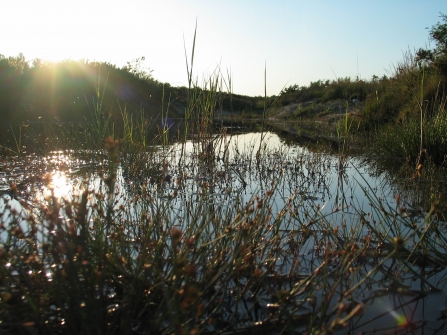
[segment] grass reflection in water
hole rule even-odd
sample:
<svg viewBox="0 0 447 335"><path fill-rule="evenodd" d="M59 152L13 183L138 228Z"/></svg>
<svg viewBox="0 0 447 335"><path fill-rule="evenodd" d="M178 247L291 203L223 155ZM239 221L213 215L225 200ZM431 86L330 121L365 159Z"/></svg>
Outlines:
<svg viewBox="0 0 447 335"><path fill-rule="evenodd" d="M107 161L86 161L77 153L58 154L60 165L55 157L10 159L2 168L10 188L3 192L0 258L0 328L2 333L13 334L34 331L45 333L130 333L141 334L261 332L266 333L389 333L410 334L416 332L435 333L445 325L446 242L445 225L434 206L428 213L412 207L408 197L398 197L396 188L381 177L368 178L368 168L357 159L310 152L300 147L284 146L273 133L256 158L259 136L244 134L223 142L212 150L192 145L185 157L177 146L147 152L123 153L111 141L106 149Z"/></svg>

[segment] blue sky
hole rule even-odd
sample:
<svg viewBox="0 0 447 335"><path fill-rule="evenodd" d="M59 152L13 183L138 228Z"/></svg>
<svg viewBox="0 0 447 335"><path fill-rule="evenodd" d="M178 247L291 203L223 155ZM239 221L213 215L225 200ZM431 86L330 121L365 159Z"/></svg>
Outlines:
<svg viewBox="0 0 447 335"><path fill-rule="evenodd" d="M430 45L427 29L440 21L439 12L447 13L447 2L443 0L411 0L301 1L228 0L224 1L204 0L128 0L124 1L102 0L10 0L2 6L2 18L0 22L0 55L14 56L21 52L29 59L39 58L57 60L69 58L105 61L121 66L138 57L145 56L145 66L152 69L155 79L177 86L187 84L184 42L189 58L197 19L197 35L194 64L194 74L200 82L218 68L224 73L231 72L234 94L264 95L264 68L267 64L267 95L278 94L285 85L307 85L312 81L342 77L370 79L373 74L380 76L392 74L394 64L401 60L405 52Z"/></svg>

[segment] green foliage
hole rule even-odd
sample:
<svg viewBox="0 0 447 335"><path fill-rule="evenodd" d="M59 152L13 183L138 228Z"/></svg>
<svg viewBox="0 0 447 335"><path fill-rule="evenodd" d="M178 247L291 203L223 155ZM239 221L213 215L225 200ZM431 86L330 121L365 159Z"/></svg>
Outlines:
<svg viewBox="0 0 447 335"><path fill-rule="evenodd" d="M443 23L439 22L430 29L430 39L435 42L435 47L433 50L425 49L420 48L416 53L416 59L420 67L421 66L431 66L439 70L443 75L447 75L447 14L439 13Z"/></svg>
<svg viewBox="0 0 447 335"><path fill-rule="evenodd" d="M289 87L283 89L280 93L280 95L289 94L289 93L293 93L299 90L299 85L295 84L294 85L290 85Z"/></svg>
<svg viewBox="0 0 447 335"><path fill-rule="evenodd" d="M325 215L310 194L314 183L318 194L329 188L326 179L334 165L327 155L308 156L305 149L292 158L280 150L268 151L261 141L255 155L253 144L247 152L232 151L225 131L216 134L212 127L215 109L219 107L257 109L262 105L264 119L270 104L276 97L252 98L232 95L231 86L224 94L221 73L217 71L200 85L191 76L195 49L188 65L189 87L175 89L157 82L140 67L142 59L122 70L108 64L81 62L43 63L36 61L29 69L20 62L3 64L8 77L16 76L20 98L32 104L44 120L57 120L54 126L45 121L35 134L58 138L67 151L57 168L64 172L70 166L89 171L70 172L76 181L72 194L57 197L48 177L30 179L19 201L24 211L17 211L6 199L0 229L0 329L2 333L83 334L172 333L299 332L331 334L348 325L354 333L363 307L354 297L364 297L367 290L373 293L385 283L403 287L414 278L421 283L419 290L425 292L433 287L430 281L415 272L411 256L419 256L436 264L444 264L447 245L444 233L434 226L435 207L425 216L407 215L405 207L399 211L383 204L372 189L365 191L372 215L354 202L344 203L353 190L344 190L346 163L341 150L337 168L338 184L334 208ZM404 97L431 94L434 81L411 67L404 67L395 80L352 81L347 78L331 82L316 81L308 87L293 87L282 92L280 99L363 99L374 105L370 110L371 119L383 119L400 113L400 106L406 106ZM163 99L172 94L185 101L187 127L180 159L177 149L161 148L150 147L146 136L150 123L142 108L139 114L128 112L128 107L147 100L148 106L155 106L147 92L159 97L163 120L168 114ZM410 156L419 144L419 128L424 127L424 146L429 153L437 146L447 147L446 100L433 99L432 112L425 112L422 125L411 118L403 123L401 132L384 133L383 143L393 158ZM261 180L261 192L243 204L247 179ZM348 111L337 127L342 146L353 127ZM68 103L82 94L87 107L68 107ZM40 176L47 163L38 161L36 167L27 171ZM12 160L4 163L4 170L14 171L16 162ZM191 152L185 150L188 134L193 136ZM18 116L36 117L22 107ZM17 185L10 184L11 195L16 196ZM30 156L29 165L36 162L35 156ZM416 98L415 110L422 107ZM398 143L391 149L392 139Z"/></svg>
<svg viewBox="0 0 447 335"><path fill-rule="evenodd" d="M145 60L145 56L143 56L130 61L132 62L127 62L127 66L123 68L123 69L127 71L139 79L151 81L153 80L153 78L152 74L153 70L147 68L142 64Z"/></svg>
<svg viewBox="0 0 447 335"><path fill-rule="evenodd" d="M380 327L381 317L373 318L362 310L383 297L384 283L410 294L412 301L443 285L443 276L432 280L435 269L443 268L447 247L444 230L438 228L439 201L432 199L433 209L426 215L414 213L409 205L396 197L396 205L383 202L374 189L346 182L346 162L339 160L337 198L322 207L334 206L325 214L311 194L320 194L329 189L334 160L326 154L311 155L304 150L294 157L284 150L261 150L257 158L261 165L254 164L254 147L248 146L210 164L192 151L186 164L175 164L175 151L147 152L143 139L134 134L120 142L109 136L101 143L104 147L88 160L80 159L79 152L49 156L47 163L32 156L25 163L39 173L50 160L56 172L81 163L93 168L71 175L76 182L71 193L57 196L50 176L30 179L25 192L19 196L20 205L30 211L17 211L13 201L2 197L4 212L0 223L0 333L5 334L126 334L130 332L147 334L248 333L273 333L279 330L290 333L332 334L337 331L358 333L366 327ZM245 203L245 191L238 188L239 180L261 180L262 189ZM354 200L341 206L359 186L364 189L369 207L364 207ZM17 162L12 159L4 163L5 170L13 172ZM214 146L209 154L217 157L223 150ZM168 182L169 171L175 171L175 183ZM406 300L397 304L399 311L409 304ZM417 258L429 265L415 267ZM120 181L120 166L127 166ZM129 159L128 150L139 157ZM148 172L157 179L148 179Z"/></svg>
<svg viewBox="0 0 447 335"><path fill-rule="evenodd" d="M283 106L291 103L292 102L304 102L313 100L325 102L333 100L343 99L349 101L356 99L363 101L369 93L370 94L374 88L374 83L359 79L353 81L348 77L331 81L327 80L325 81L319 80L315 82L311 82L308 86L303 86L293 85L285 89L281 92L279 101Z"/></svg>
<svg viewBox="0 0 447 335"><path fill-rule="evenodd" d="M382 127L377 133L371 147L371 151L379 155L382 159L395 162L398 161L407 162L413 165L417 163L421 149L421 125L423 130L422 143L422 149L425 149L427 155L436 165L441 165L446 163L447 151L447 118L446 101L445 97L439 99L434 105L434 110L424 113L422 126L419 119L414 117L397 123L390 123Z"/></svg>
<svg viewBox="0 0 447 335"><path fill-rule="evenodd" d="M153 78L152 70L144 65L145 57L140 57L128 62L126 66L120 68L110 63L66 60L59 62L48 62L37 58L30 63L21 53L16 57L6 57L0 54L0 113L3 122L0 126L0 143L14 149L16 144L13 134L19 134L21 126L26 125L26 131L33 139L27 143L24 140L23 145L33 145L36 141L36 134L40 133L42 138L39 142L43 143L50 134L45 132L58 122L79 124L91 122L98 99L97 87L103 88L101 99L103 114L113 123L118 136L123 133L122 107L130 114L144 111L146 120L160 118L162 111L166 112L169 107L176 106L168 111L170 117L184 117L188 98L188 87L173 87L167 83L161 83ZM262 113L264 97L250 97L228 93L222 91L212 108L239 113L245 112L255 115ZM204 91L212 87L205 87L199 91L208 94Z"/></svg>
<svg viewBox="0 0 447 335"><path fill-rule="evenodd" d="M33 140L23 145L32 145L35 141L37 132L46 137L45 130L54 126L58 123L68 123L81 124L94 122L99 101L105 118L115 125L117 132L124 131L121 116L121 106L126 106L129 111L145 110L146 118L154 118L160 113L163 94L171 95L175 98L178 94L170 86L160 83L153 79L151 70L145 69L142 63L144 57L139 58L122 68L106 63L67 60L59 62L46 62L35 58L31 66L21 53L18 57L5 57L0 55L0 111L2 119L0 140L0 144L12 147L16 144L12 134L18 134L21 126L25 125L27 131L23 134L30 133ZM100 101L97 90L100 86L101 90Z"/></svg>

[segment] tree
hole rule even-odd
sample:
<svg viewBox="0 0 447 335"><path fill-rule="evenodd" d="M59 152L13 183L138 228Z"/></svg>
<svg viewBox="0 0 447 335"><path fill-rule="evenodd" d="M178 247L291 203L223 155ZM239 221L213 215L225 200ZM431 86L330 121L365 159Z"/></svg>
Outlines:
<svg viewBox="0 0 447 335"><path fill-rule="evenodd" d="M151 81L153 80L153 78L152 74L153 70L144 66L143 63L145 61L145 57L143 56L130 61L132 62L127 62L127 66L124 67L124 69L135 76L140 79Z"/></svg>
<svg viewBox="0 0 447 335"><path fill-rule="evenodd" d="M430 32L430 36L432 40L434 40L436 44L435 55L439 56L443 56L447 55L447 15L441 13L440 15L444 22L443 24L439 23L439 22L434 26L432 28Z"/></svg>
<svg viewBox="0 0 447 335"><path fill-rule="evenodd" d="M280 93L280 95L283 95L289 93L293 93L299 90L299 85L295 84L296 85L291 85L288 87L283 89Z"/></svg>
<svg viewBox="0 0 447 335"><path fill-rule="evenodd" d="M12 56L8 57L8 61L9 65L15 69L17 71L21 73L26 70L29 69L29 65L28 62L25 57L22 53L19 53L19 55L15 57Z"/></svg>
<svg viewBox="0 0 447 335"><path fill-rule="evenodd" d="M442 22L439 22L430 29L429 35L431 40L435 42L435 47L433 50L425 49L420 48L416 53L416 62L421 66L431 65L439 70L442 74L447 75L447 15L440 13L440 17L442 18Z"/></svg>

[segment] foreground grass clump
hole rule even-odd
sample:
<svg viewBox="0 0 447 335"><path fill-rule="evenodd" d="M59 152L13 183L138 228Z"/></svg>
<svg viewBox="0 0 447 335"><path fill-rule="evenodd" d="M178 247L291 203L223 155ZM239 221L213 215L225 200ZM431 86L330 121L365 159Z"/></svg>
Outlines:
<svg viewBox="0 0 447 335"><path fill-rule="evenodd" d="M101 95L97 89L92 123L75 125L77 130L62 125L54 130L55 146L66 150L28 157L23 152L2 162L2 174L9 182L0 199L1 216L0 233L0 328L1 334L147 334L272 333L343 334L369 331L411 333L426 329L425 317L409 307L413 303L424 302L429 292L444 291L447 243L443 197L433 197L429 211L412 208L411 199L396 194L392 204L376 195L376 190L363 181L352 182L348 177L349 161L344 154L349 127L348 114L338 129L341 150L338 157L299 150L293 155L284 149L269 150L264 123L267 112L265 106L259 143L233 143L226 129L215 132L213 122L223 86L231 92L230 79L225 83L219 70L199 88L192 78L192 61L188 66L188 87L183 131L181 143L171 144L167 110L163 110L158 142L151 142L147 137L149 122L145 117L134 118L121 109L123 132L117 132L111 118L104 117ZM352 197L354 188L362 188L366 203ZM59 189L57 178L70 179L70 189ZM385 306L375 304L385 298L395 301ZM441 328L444 316L437 318L436 327ZM73 149L77 142L90 150ZM324 204L317 202L320 196L329 198Z"/></svg>
<svg viewBox="0 0 447 335"><path fill-rule="evenodd" d="M372 151L376 154L385 159L393 160L397 159L402 162L418 165L422 151L425 157L430 157L431 161L439 166L446 165L447 149L447 119L446 100L444 98L435 105L434 110L430 113L425 112L419 119L414 117L397 124L390 124L382 127L375 136L373 142Z"/></svg>
<svg viewBox="0 0 447 335"><path fill-rule="evenodd" d="M249 152L215 146L206 159L200 151L192 150L190 156L180 148L180 158L173 149L159 151L159 155L148 154L154 166L159 166L159 178L128 179L124 173L127 156L120 152L120 142L108 137L105 142L106 161L93 163L91 171L74 174L73 194L58 195L50 177L31 179L26 183L11 185L8 196L4 195L0 233L0 329L2 334L26 334L34 332L45 334L179 334L244 332L285 333L303 332L319 334L364 330L372 319L366 306L382 295L385 287L413 296L437 289L445 278L433 278L425 273L427 263L432 273L445 267L447 241L439 213L439 201L426 216L410 211L409 205L397 197L395 206L386 204L369 189L364 188L370 202L369 212L354 200L349 202L347 184L343 188L345 166L339 166L339 192L329 213L313 203L313 197L308 195L315 182L318 188L326 188L328 171L333 167L324 154L310 157L303 153L295 157L281 151L272 152L255 145L248 146ZM244 190L250 178L264 180L262 188L249 200L244 200ZM411 318L404 299L393 309L405 318ZM411 320L397 327L411 331L423 325ZM4 171L14 171L18 164L11 158ZM421 285L415 290L411 283L416 280ZM142 159L137 161L144 177ZM59 169L69 164L65 158ZM346 213L348 206L356 215ZM174 164L179 157L184 163Z"/></svg>

